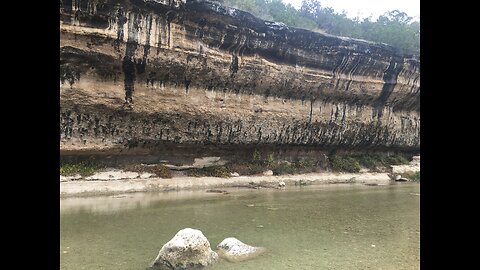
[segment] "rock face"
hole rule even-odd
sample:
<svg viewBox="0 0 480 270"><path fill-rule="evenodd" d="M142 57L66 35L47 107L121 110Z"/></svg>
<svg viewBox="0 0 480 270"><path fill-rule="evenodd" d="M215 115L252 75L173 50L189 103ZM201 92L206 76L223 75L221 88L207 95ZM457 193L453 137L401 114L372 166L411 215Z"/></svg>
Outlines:
<svg viewBox="0 0 480 270"><path fill-rule="evenodd" d="M60 129L61 151L103 150L116 148L149 147L162 143L180 144L253 145L276 145L330 147L354 149L381 148L385 149L418 150L420 146L420 64L418 56L386 45L318 33L261 20L248 13L207 1L193 0L182 1L174 0L61 0L60 5Z"/></svg>
<svg viewBox="0 0 480 270"><path fill-rule="evenodd" d="M255 247L248 245L233 237L225 238L221 243L217 245L218 251L217 251L220 257L232 262L236 262L245 260L250 259L259 255L264 252L265 252L265 248L261 247Z"/></svg>
<svg viewBox="0 0 480 270"><path fill-rule="evenodd" d="M151 269L166 269L170 270L199 268L207 266L217 261L218 257L217 253L211 250L209 241L207 239L200 230L186 228L181 230L168 242L161 248L157 257L152 264Z"/></svg>

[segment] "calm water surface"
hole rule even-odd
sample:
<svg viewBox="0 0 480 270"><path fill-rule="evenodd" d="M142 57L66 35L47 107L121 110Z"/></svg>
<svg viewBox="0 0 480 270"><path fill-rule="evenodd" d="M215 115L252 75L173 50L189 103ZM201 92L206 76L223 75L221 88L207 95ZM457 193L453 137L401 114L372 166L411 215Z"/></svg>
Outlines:
<svg viewBox="0 0 480 270"><path fill-rule="evenodd" d="M250 261L235 263L221 261L208 269L214 270L245 269L399 269L420 269L420 220L419 215L420 185L415 183L403 183L385 186L341 185L294 187L283 190L254 190L228 189L230 194L218 194L201 191L188 191L161 193L148 193L86 198L68 198L60 200L61 216L60 268L64 270L89 269L144 270L156 256L161 247L181 229L188 227L200 229L209 240L213 250L224 238L233 236L248 244L267 248L268 252Z"/></svg>

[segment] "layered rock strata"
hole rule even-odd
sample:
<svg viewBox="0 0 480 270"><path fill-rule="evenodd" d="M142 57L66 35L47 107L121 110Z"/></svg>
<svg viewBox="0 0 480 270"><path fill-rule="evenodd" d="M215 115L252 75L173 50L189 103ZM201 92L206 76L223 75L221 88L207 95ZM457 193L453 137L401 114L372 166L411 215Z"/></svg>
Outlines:
<svg viewBox="0 0 480 270"><path fill-rule="evenodd" d="M307 146L358 150L380 148L387 149L418 150L420 146L420 63L417 55L382 44L322 34L258 19L248 13L208 1L146 0L62 0L60 4L60 129L61 152L66 153L83 150L96 151L137 147L149 148L159 144L182 145L226 145L230 146L263 145Z"/></svg>

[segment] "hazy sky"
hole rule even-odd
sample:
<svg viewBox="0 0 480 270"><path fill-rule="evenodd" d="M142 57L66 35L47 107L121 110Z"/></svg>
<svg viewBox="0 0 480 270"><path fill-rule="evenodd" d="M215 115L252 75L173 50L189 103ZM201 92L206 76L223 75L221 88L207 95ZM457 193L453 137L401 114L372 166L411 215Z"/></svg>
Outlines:
<svg viewBox="0 0 480 270"><path fill-rule="evenodd" d="M319 0L323 7L332 7L335 11L340 13L344 9L349 17L352 18L358 16L362 18L372 15L372 19L375 20L379 15L383 15L385 12L397 9L406 13L410 16L415 18L415 20L419 20L420 16L420 0ZM281 0L285 3L291 3L294 7L299 8L301 5L302 0Z"/></svg>

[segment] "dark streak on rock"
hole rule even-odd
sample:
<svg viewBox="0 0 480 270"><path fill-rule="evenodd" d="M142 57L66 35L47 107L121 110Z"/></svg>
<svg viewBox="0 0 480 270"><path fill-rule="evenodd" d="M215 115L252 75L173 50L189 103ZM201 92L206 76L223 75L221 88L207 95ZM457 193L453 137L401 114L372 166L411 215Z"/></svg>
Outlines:
<svg viewBox="0 0 480 270"><path fill-rule="evenodd" d="M311 123L312 119L313 111L313 105L315 101L316 100L312 99L310 101L310 108L309 119L308 123Z"/></svg>
<svg viewBox="0 0 480 270"><path fill-rule="evenodd" d="M237 52L236 50L231 53L232 57L232 61L230 67L230 76L232 79L237 72L238 70L238 59Z"/></svg>
<svg viewBox="0 0 480 270"><path fill-rule="evenodd" d="M129 103L133 103L133 98L134 86L136 78L135 69L134 54L137 48L137 42L127 42L126 47L126 52L122 62L122 68L124 75L125 102L131 104Z"/></svg>
<svg viewBox="0 0 480 270"><path fill-rule="evenodd" d="M127 22L127 18L125 17L124 12L122 8L119 8L117 12L116 21L117 19L117 38L114 43L114 47L118 53L119 51L120 53L120 45L124 38L124 30L123 25Z"/></svg>
<svg viewBox="0 0 480 270"><path fill-rule="evenodd" d="M150 47L150 40L152 24L152 21L153 19L151 15L147 21L146 38L146 42L144 46L144 50L142 59L141 60L137 65L137 73L139 74L143 74L145 71L146 66L147 62L147 58L149 53Z"/></svg>
<svg viewBox="0 0 480 270"><path fill-rule="evenodd" d="M374 104L374 108L372 118L377 117L379 120L383 115L383 110L386 104L388 99L393 91L395 87L397 82L397 78L399 74L403 69L404 59L403 57L394 56L391 60L389 65L387 69L384 73L383 79L385 83L379 96L376 100Z"/></svg>

